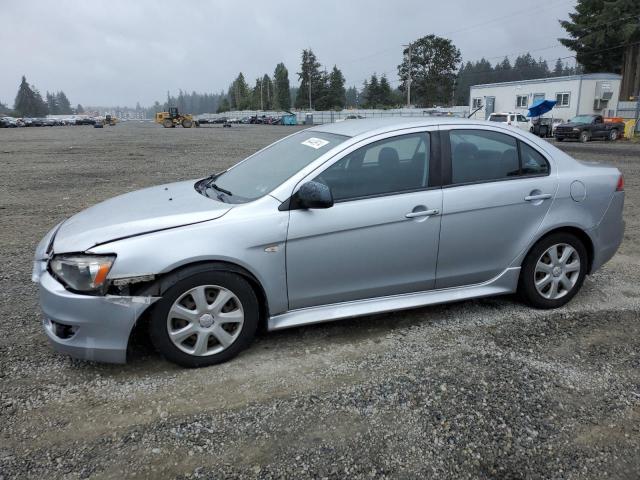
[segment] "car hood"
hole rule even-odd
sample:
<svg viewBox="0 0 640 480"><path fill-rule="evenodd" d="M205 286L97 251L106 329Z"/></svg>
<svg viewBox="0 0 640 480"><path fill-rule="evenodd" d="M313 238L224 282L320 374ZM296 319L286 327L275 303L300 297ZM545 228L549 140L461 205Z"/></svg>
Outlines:
<svg viewBox="0 0 640 480"><path fill-rule="evenodd" d="M165 229L216 219L228 212L232 206L199 194L194 187L195 180L174 183L147 188L115 197L91 207L71 217L60 226L55 236L53 247L54 253L77 252L85 251L96 245L119 239Z"/></svg>
<svg viewBox="0 0 640 480"><path fill-rule="evenodd" d="M562 123L557 125L557 127L579 127L587 125L589 125L589 123L581 123L565 122L567 123Z"/></svg>

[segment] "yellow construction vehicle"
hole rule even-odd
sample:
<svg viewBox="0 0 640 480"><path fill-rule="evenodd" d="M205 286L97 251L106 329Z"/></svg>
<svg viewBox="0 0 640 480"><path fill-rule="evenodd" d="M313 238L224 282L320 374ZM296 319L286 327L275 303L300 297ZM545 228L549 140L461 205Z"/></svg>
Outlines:
<svg viewBox="0 0 640 480"><path fill-rule="evenodd" d="M180 114L177 107L170 107L167 112L157 112L155 118L155 122L161 124L165 128L172 128L181 125L185 128L191 128L195 123L195 126L199 126L191 114Z"/></svg>
<svg viewBox="0 0 640 480"><path fill-rule="evenodd" d="M117 121L116 117L109 114L107 114L106 116L105 114L104 125L116 126L116 121Z"/></svg>

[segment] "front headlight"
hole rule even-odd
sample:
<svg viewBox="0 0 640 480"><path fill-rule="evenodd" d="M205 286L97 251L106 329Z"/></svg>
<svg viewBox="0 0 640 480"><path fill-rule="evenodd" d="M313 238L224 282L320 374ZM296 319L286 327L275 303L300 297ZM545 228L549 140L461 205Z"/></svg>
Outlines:
<svg viewBox="0 0 640 480"><path fill-rule="evenodd" d="M51 270L55 277L71 289L76 291L87 292L98 290L105 285L107 276L115 260L115 256L109 256L87 255L78 254L76 255L57 255L52 258L49 265Z"/></svg>
<svg viewBox="0 0 640 480"><path fill-rule="evenodd" d="M580 130L580 128L573 128L572 130L575 132L579 132Z"/></svg>

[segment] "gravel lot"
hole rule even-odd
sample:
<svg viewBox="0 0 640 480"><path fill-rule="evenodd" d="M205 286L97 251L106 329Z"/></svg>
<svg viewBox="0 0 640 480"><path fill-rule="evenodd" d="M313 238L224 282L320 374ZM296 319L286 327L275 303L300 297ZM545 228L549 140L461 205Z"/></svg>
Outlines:
<svg viewBox="0 0 640 480"><path fill-rule="evenodd" d="M566 307L555 311L532 311L508 297L464 302L261 335L250 349L229 364L198 370L180 370L147 349L124 367L81 362L53 353L42 332L35 288L30 282L31 256L37 242L59 220L108 197L154 184L198 177L225 167L292 130L284 127L245 126L166 130L151 124L127 123L110 128L68 127L0 130L0 190L2 270L0 276L0 479L17 478L475 478L517 478L566 479L640 478L640 214L640 145L594 142L586 145L565 143L559 145L578 158L612 162L625 173L627 231L620 252L602 270L587 279L581 293Z"/></svg>

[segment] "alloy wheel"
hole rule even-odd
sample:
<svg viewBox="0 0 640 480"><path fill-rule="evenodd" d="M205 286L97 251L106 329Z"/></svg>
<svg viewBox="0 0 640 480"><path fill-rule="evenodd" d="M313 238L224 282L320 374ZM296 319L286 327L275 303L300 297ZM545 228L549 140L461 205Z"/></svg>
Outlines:
<svg viewBox="0 0 640 480"><path fill-rule="evenodd" d="M189 355L200 356L207 356L219 353L223 351L233 344L240 334L244 323L244 310L238 297L231 291L223 287L214 285L200 285L189 290L176 299L169 311L167 318L167 328L170 340L178 348Z"/></svg>
<svg viewBox="0 0 640 480"><path fill-rule="evenodd" d="M569 244L563 243L554 245L547 249L537 261L534 272L534 282L536 289L541 296L547 299L553 300L561 298L568 294L575 286L579 279L581 266L579 252Z"/></svg>

